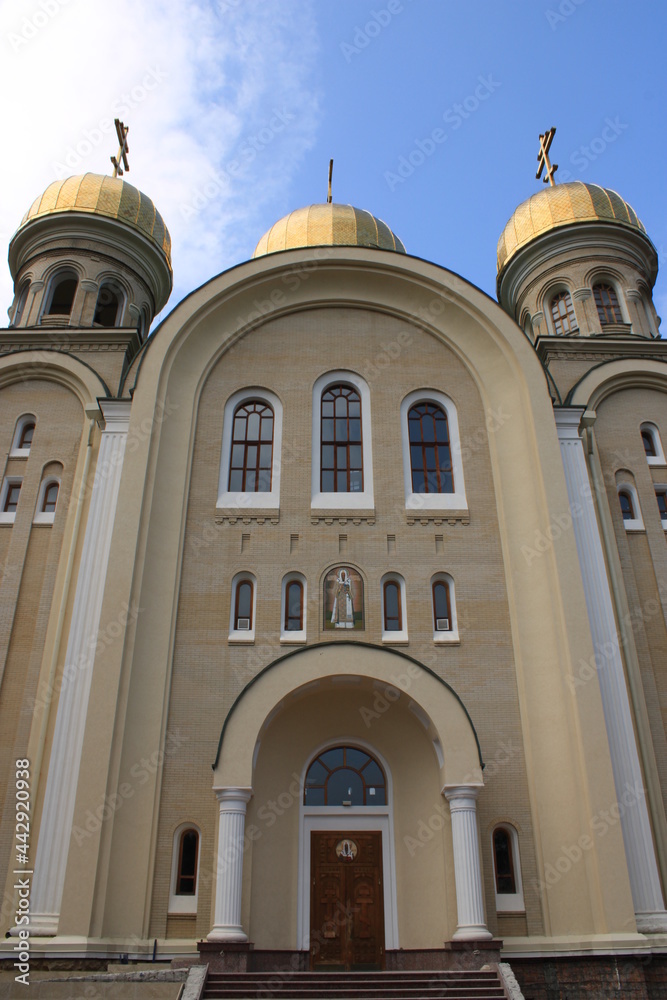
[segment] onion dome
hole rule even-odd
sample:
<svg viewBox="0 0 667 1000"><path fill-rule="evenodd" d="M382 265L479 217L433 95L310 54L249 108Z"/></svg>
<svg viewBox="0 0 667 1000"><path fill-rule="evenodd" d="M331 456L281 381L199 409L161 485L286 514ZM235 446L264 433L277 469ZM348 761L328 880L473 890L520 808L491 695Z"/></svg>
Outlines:
<svg viewBox="0 0 667 1000"><path fill-rule="evenodd" d="M35 200L21 222L19 231L32 220L61 213L85 213L113 219L137 231L152 241L164 257L171 271L171 238L163 219L150 198L133 186L120 178L89 173L52 182L40 197Z"/></svg>
<svg viewBox="0 0 667 1000"><path fill-rule="evenodd" d="M552 230L582 222L607 222L640 231L646 237L645 228L630 205L615 191L593 184L576 181L547 187L526 200L516 209L508 221L498 242L497 255L497 270L499 276L508 263L519 250L534 239Z"/></svg>
<svg viewBox="0 0 667 1000"><path fill-rule="evenodd" d="M333 203L311 205L295 210L274 224L258 243L253 255L255 257L289 249L322 246L351 246L366 247L406 253L404 245L386 224L367 211L348 205Z"/></svg>

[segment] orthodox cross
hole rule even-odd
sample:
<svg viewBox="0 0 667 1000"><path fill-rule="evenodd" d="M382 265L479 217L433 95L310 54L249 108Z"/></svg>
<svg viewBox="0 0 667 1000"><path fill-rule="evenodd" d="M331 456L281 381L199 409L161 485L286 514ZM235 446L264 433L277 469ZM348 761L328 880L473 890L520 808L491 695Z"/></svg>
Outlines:
<svg viewBox="0 0 667 1000"><path fill-rule="evenodd" d="M555 186L554 174L558 168L557 164L552 165L549 159L548 153L556 131L556 127L552 127L549 131L539 136L540 142L540 152L537 157L539 168L535 178L539 179L543 169L545 170L544 183L548 182L551 186Z"/></svg>
<svg viewBox="0 0 667 1000"><path fill-rule="evenodd" d="M110 159L114 168L113 177L122 176L124 171L130 171L127 155L129 148L127 140L127 136L129 131L129 126L125 126L119 119L115 119L115 125L119 143L119 148L115 157L111 155Z"/></svg>
<svg viewBox="0 0 667 1000"><path fill-rule="evenodd" d="M333 159L331 159L329 165L328 191L327 203L330 204L332 203L332 183L333 163Z"/></svg>

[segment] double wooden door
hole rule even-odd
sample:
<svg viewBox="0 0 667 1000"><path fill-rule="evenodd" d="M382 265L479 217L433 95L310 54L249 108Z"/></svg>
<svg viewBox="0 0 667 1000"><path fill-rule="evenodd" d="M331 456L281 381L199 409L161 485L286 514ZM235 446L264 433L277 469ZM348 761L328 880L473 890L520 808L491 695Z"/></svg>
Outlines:
<svg viewBox="0 0 667 1000"><path fill-rule="evenodd" d="M378 970L384 967L384 916L382 874L382 840L380 832L331 832L313 831L311 835L311 897L310 942L311 968L315 970Z"/></svg>

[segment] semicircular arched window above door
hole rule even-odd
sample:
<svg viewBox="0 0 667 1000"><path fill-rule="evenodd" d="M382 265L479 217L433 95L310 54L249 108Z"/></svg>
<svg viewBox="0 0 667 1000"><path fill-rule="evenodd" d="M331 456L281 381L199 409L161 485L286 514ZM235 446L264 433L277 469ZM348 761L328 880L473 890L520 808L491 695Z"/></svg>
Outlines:
<svg viewBox="0 0 667 1000"><path fill-rule="evenodd" d="M386 781L384 773L378 762L367 752L358 748L347 746L340 746L323 751L311 763L306 774L304 793L304 806L386 806Z"/></svg>

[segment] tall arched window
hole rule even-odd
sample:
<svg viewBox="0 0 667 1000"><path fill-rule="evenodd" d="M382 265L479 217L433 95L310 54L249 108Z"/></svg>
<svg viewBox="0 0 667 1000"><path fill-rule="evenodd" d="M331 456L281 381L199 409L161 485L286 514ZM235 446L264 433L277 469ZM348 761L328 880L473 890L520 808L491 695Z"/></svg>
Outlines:
<svg viewBox="0 0 667 1000"><path fill-rule="evenodd" d="M304 805L311 806L383 806L387 804L385 775L378 762L367 752L357 748L348 746L340 746L322 752L310 765L306 773L304 791Z"/></svg>
<svg viewBox="0 0 667 1000"><path fill-rule="evenodd" d="M623 519L624 521L637 519L632 495L628 490L620 490L618 495Z"/></svg>
<svg viewBox="0 0 667 1000"><path fill-rule="evenodd" d="M666 464L660 436L658 429L654 424L647 422L643 422L640 428L642 441L648 465L659 465Z"/></svg>
<svg viewBox="0 0 667 1000"><path fill-rule="evenodd" d="M94 317L94 324L104 327L114 327L119 323L121 308L123 301L123 296L121 292L111 284L106 283L101 286L98 295Z"/></svg>
<svg viewBox="0 0 667 1000"><path fill-rule="evenodd" d="M436 632L446 632L451 631L452 625L452 619L450 593L449 584L443 580L436 580L432 585L434 628Z"/></svg>
<svg viewBox="0 0 667 1000"><path fill-rule="evenodd" d="M648 458L657 456L656 455L655 443L653 437L648 430L642 430L641 433L642 440L646 456Z"/></svg>
<svg viewBox="0 0 667 1000"><path fill-rule="evenodd" d="M383 623L384 631L389 632L397 632L402 630L402 612L400 584L395 580L389 580L384 583L383 590Z"/></svg>
<svg viewBox="0 0 667 1000"><path fill-rule="evenodd" d="M644 530L644 526L638 494L634 483L628 481L624 481L617 484L619 503L623 520L624 529L630 531Z"/></svg>
<svg viewBox="0 0 667 1000"><path fill-rule="evenodd" d="M518 836L514 827L508 824L503 824L495 827L492 833L492 840L496 905L498 912L520 912L525 910L519 856Z"/></svg>
<svg viewBox="0 0 667 1000"><path fill-rule="evenodd" d="M577 323L571 296L569 292L564 291L557 294L551 301L551 314L554 325L556 335L565 335L570 333L577 329Z"/></svg>
<svg viewBox="0 0 667 1000"><path fill-rule="evenodd" d="M234 627L235 631L252 631L253 627L253 592L254 590L252 581L247 579L238 581L235 592Z"/></svg>
<svg viewBox="0 0 667 1000"><path fill-rule="evenodd" d="M454 493L454 482L447 415L443 408L429 401L419 403L410 409L408 415L408 427L410 447L410 457L413 493Z"/></svg>
<svg viewBox="0 0 667 1000"><path fill-rule="evenodd" d="M59 484L56 482L51 482L45 488L41 506L42 513L55 513L59 489Z"/></svg>
<svg viewBox="0 0 667 1000"><path fill-rule="evenodd" d="M71 314L78 283L78 276L73 271L64 271L55 276L52 281L45 315L52 316L58 315L67 316Z"/></svg>
<svg viewBox="0 0 667 1000"><path fill-rule="evenodd" d="M262 400L252 400L243 403L235 410L233 423L228 488L229 492L269 493L271 489L273 454L274 415L272 407Z"/></svg>
<svg viewBox="0 0 667 1000"><path fill-rule="evenodd" d="M360 395L353 386L343 384L331 385L323 392L321 402L321 460L320 489L322 493L363 492L363 468L361 402Z"/></svg>
<svg viewBox="0 0 667 1000"><path fill-rule="evenodd" d="M285 591L284 624L284 632L299 632L303 630L303 611L303 586L300 580L291 580L286 585Z"/></svg>
<svg viewBox="0 0 667 1000"><path fill-rule="evenodd" d="M28 457L33 441L36 424L34 416L27 414L20 417L16 424L12 442L11 453L13 456Z"/></svg>
<svg viewBox="0 0 667 1000"><path fill-rule="evenodd" d="M186 829L180 835L178 864L177 869L176 895L196 895L196 883L199 836L195 829Z"/></svg>
<svg viewBox="0 0 667 1000"><path fill-rule="evenodd" d="M617 323L622 323L622 317L618 300L615 289L611 285L604 283L598 283L593 288L594 297L601 325L605 325Z"/></svg>

